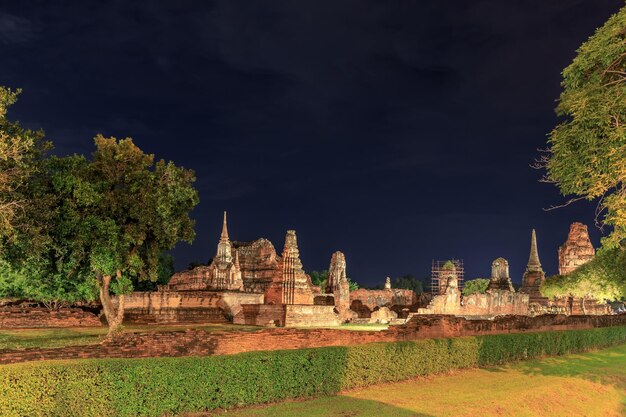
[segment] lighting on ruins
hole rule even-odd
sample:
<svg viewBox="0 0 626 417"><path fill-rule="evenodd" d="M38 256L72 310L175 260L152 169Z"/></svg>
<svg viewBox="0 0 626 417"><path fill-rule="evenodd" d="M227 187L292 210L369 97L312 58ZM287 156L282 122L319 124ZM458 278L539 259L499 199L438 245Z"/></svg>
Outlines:
<svg viewBox="0 0 626 417"><path fill-rule="evenodd" d="M522 286L519 291L522 293L529 294L531 303L536 302L541 303L545 301L545 297L542 296L540 292L540 286L545 280L545 274L541 266L538 253L536 234L535 229L532 229L531 238L531 243L529 259L525 272L522 279Z"/></svg>
<svg viewBox="0 0 626 417"><path fill-rule="evenodd" d="M488 286L488 290L506 290L514 292L515 291L509 274L509 264L507 260L501 257L496 259L492 263L492 271L490 281Z"/></svg>
<svg viewBox="0 0 626 417"><path fill-rule="evenodd" d="M566 275L572 272L581 266L594 259L595 255L595 250L590 240L587 226L579 222L571 223L567 240L559 249L558 253L559 263L559 275Z"/></svg>

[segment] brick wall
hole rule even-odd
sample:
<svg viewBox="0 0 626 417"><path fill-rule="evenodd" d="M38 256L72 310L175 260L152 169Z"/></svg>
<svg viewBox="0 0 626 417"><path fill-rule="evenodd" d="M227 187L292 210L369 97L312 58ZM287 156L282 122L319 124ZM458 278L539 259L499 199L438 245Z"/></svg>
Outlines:
<svg viewBox="0 0 626 417"><path fill-rule="evenodd" d="M157 291L155 292L135 292L125 297L125 321L139 323L160 323L193 322L220 323L228 321L227 316L233 316L241 310L241 304L263 303L263 294L225 291Z"/></svg>
<svg viewBox="0 0 626 417"><path fill-rule="evenodd" d="M242 309L238 314L234 316L234 324L240 324L266 326L272 322L274 326L301 327L326 326L336 326L340 324L339 316L334 312L334 306L320 305L262 304L255 305L242 305Z"/></svg>
<svg viewBox="0 0 626 417"><path fill-rule="evenodd" d="M0 351L0 364L49 359L100 358L118 358L231 354L250 351L308 348L314 347L355 345L376 342L389 342L433 338L509 333L581 329L626 325L626 314L607 316L579 316L547 315L534 317L522 316L505 316L490 320L468 320L462 317L435 315L414 315L406 325L394 326L385 331L352 331L348 330L271 328L250 332L233 331L217 333L197 329L182 331L131 333L125 333L112 340L106 340L99 345L79 346L61 348Z"/></svg>
<svg viewBox="0 0 626 417"><path fill-rule="evenodd" d="M5 307L0 310L0 328L28 328L51 327L84 327L101 326L102 324L96 315L78 308L66 308L55 311L51 311L45 308L23 307Z"/></svg>

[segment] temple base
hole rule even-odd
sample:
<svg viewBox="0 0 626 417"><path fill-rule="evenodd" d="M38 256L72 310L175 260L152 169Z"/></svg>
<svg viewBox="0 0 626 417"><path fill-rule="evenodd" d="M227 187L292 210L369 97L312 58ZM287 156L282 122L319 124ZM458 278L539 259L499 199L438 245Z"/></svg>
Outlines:
<svg viewBox="0 0 626 417"><path fill-rule="evenodd" d="M271 327L312 327L337 326L341 324L340 316L334 310L334 306L318 305L290 304L247 304L241 306L239 313L235 315L233 320L234 324L238 324L253 325Z"/></svg>

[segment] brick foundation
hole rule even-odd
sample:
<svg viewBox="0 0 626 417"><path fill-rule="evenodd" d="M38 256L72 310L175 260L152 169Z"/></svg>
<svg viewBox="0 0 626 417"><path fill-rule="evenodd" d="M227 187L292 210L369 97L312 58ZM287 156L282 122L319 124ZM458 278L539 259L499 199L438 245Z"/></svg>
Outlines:
<svg viewBox="0 0 626 417"><path fill-rule="evenodd" d="M419 339L527 332L587 329L598 327L626 326L626 314L605 316L579 316L547 315L534 317L522 316L504 316L491 320L470 320L460 317L436 315L417 315L411 318L407 324L399 326L393 326L387 331L360 331L321 329L266 329L250 332L233 331L218 333L195 329L183 331L125 333L112 340L107 340L98 345L59 348L0 351L0 364L4 364L37 360L89 358L128 358L170 356L187 356L233 354L250 351L294 349L334 346L344 346L380 342L406 341Z"/></svg>
<svg viewBox="0 0 626 417"><path fill-rule="evenodd" d="M102 324L98 317L94 314L78 308L66 308L55 311L51 311L45 308L23 307L7 307L0 310L0 328L35 328L50 327L54 328L67 327L88 327L101 326Z"/></svg>
<svg viewBox="0 0 626 417"><path fill-rule="evenodd" d="M125 321L133 323L172 323L185 322L224 323L240 311L243 304L263 303L263 294L225 291L158 291L156 292L135 292L125 297Z"/></svg>
<svg viewBox="0 0 626 417"><path fill-rule="evenodd" d="M291 304L287 305L281 304L277 305L261 304L251 304L242 306L241 312L234 316L233 322L237 324L284 327L305 327L328 326L335 326L340 324L339 316L334 311L334 305L305 305Z"/></svg>

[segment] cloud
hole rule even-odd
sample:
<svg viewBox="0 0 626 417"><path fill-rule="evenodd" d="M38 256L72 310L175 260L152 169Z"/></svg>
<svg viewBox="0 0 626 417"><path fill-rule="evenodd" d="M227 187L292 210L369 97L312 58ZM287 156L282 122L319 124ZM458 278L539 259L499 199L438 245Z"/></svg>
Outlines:
<svg viewBox="0 0 626 417"><path fill-rule="evenodd" d="M34 24L29 20L21 17L6 13L0 12L0 43L6 45L22 44L28 42L36 37L37 31Z"/></svg>

